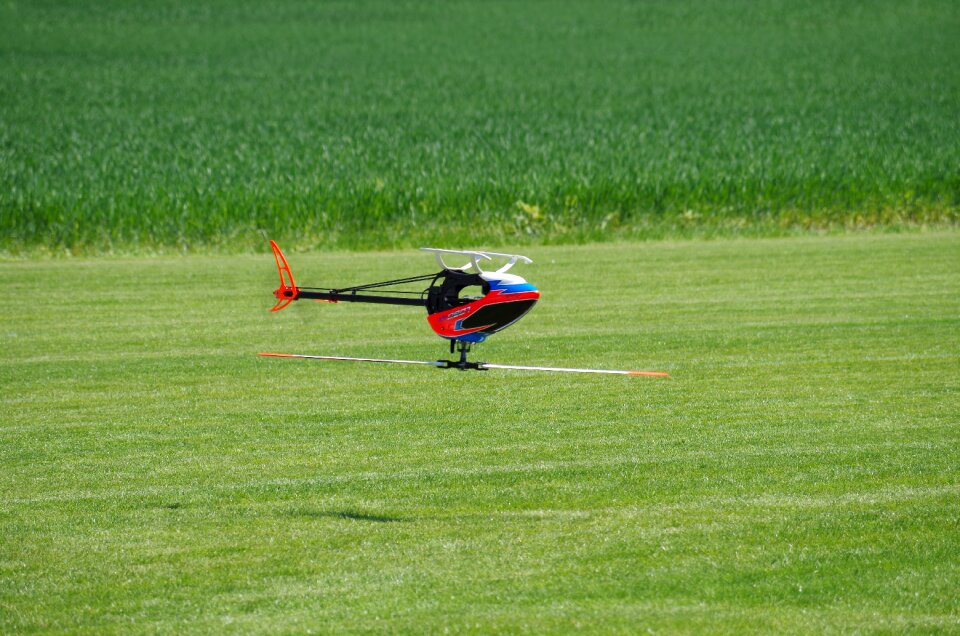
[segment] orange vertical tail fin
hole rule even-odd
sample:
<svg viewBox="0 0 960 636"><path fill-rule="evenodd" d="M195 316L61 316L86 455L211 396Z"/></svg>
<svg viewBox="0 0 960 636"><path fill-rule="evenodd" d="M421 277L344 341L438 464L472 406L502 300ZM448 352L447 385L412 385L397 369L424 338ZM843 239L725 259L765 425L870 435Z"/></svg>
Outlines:
<svg viewBox="0 0 960 636"><path fill-rule="evenodd" d="M269 241L274 254L280 278L280 285L274 292L274 296L278 299L276 303L269 311L276 312L281 310L299 297L299 290L296 286L293 276L288 263L284 255L277 244L272 240Z"/></svg>

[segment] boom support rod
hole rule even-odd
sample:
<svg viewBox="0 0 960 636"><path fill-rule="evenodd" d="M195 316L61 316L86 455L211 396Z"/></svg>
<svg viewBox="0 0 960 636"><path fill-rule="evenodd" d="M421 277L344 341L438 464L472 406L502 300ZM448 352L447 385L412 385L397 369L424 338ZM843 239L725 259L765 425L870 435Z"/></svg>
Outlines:
<svg viewBox="0 0 960 636"><path fill-rule="evenodd" d="M427 303L423 298L382 296L350 293L345 293L312 291L299 288L295 298L310 299L333 302L356 302L386 304L424 307Z"/></svg>

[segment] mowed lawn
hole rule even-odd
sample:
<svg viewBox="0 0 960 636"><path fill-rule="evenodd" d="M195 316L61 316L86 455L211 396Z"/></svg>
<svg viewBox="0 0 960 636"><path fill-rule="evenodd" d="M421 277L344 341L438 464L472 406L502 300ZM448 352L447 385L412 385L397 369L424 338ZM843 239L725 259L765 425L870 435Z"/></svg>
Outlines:
<svg viewBox="0 0 960 636"><path fill-rule="evenodd" d="M257 358L259 350L433 359L445 352L418 309L298 302L278 315L268 313L277 276L270 256L11 261L0 264L0 631L329 633L333 631L542 632L959 630L960 617L960 232L701 242L627 243L526 249L535 262L520 271L544 291L540 304L525 319L481 347L476 358L494 362L667 370L671 378L600 377L489 371L485 373ZM345 285L430 270L431 257L409 251L381 253L287 253L301 285Z"/></svg>

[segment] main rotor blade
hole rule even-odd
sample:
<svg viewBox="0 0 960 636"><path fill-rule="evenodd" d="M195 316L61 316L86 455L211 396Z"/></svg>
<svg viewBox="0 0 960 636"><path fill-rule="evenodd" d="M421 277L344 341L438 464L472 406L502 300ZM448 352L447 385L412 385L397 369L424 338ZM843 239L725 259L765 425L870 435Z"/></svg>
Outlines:
<svg viewBox="0 0 960 636"><path fill-rule="evenodd" d="M669 377L669 373L653 371L623 370L610 370L530 366L486 363L479 363L479 369L483 370L492 369L519 370L578 373L606 374L640 376ZM424 361L389 359L363 358L351 357L261 352L256 355L267 357L294 358L341 361L348 361L382 363L423 365L444 368L457 368L454 364L447 361Z"/></svg>
<svg viewBox="0 0 960 636"><path fill-rule="evenodd" d="M387 359L362 358L335 356L328 356L296 354L261 352L256 355L268 357L295 358L347 361L401 364L407 364L426 365L438 367L444 366L444 363L437 361L419 361L409 360Z"/></svg>
<svg viewBox="0 0 960 636"><path fill-rule="evenodd" d="M582 373L605 374L610 374L640 376L669 377L669 374L664 372L650 371L624 370L611 370L572 368L546 367L513 365L507 365L487 363L482 363L481 367L485 369L498 369L521 370L559 372Z"/></svg>

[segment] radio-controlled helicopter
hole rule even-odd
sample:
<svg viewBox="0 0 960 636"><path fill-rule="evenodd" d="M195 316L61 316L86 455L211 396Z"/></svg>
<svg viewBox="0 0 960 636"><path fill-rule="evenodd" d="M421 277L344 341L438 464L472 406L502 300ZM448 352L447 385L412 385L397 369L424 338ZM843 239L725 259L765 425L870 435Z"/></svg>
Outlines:
<svg viewBox="0 0 960 636"><path fill-rule="evenodd" d="M278 312L297 300L308 299L333 303L354 302L422 307L426 309L428 323L437 335L449 341L450 354L459 353L459 359L424 361L260 352L259 356L382 363L427 365L445 369L478 370L500 369L647 376L668 376L663 372L547 367L495 364L466 360L471 347L515 323L532 309L540 297L538 289L523 278L508 271L518 262L532 263L531 259L521 255L479 251L420 248L424 251L433 253L440 268L440 272L342 288L297 287L286 258L276 243L270 240L280 279L280 286L273 292L277 301L270 311ZM467 256L468 262L458 267L451 267L444 260L445 255ZM481 268L481 261L491 261L495 258L506 259L506 263L491 272ZM391 290L395 286L430 282L423 291Z"/></svg>

